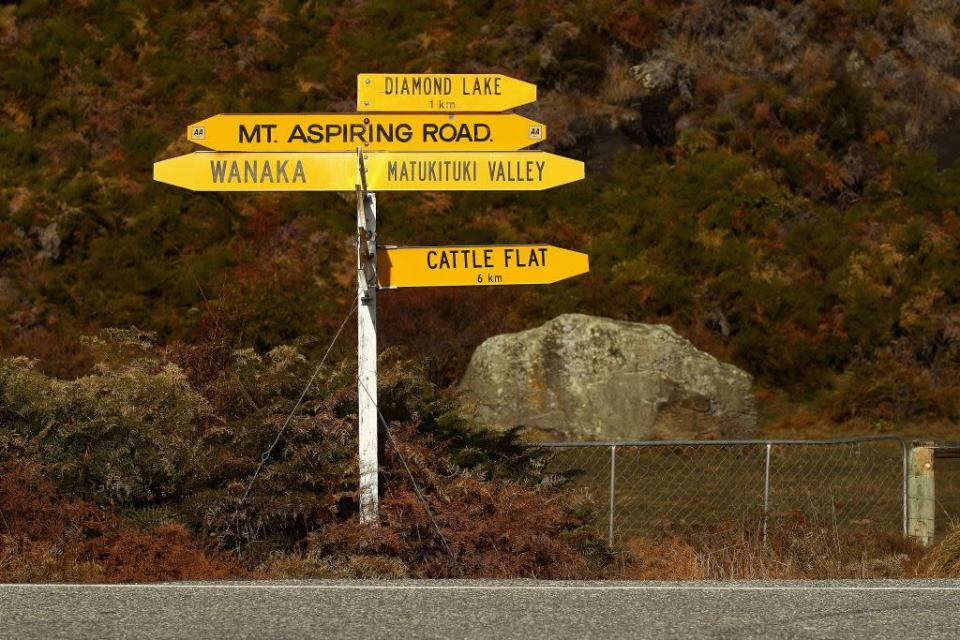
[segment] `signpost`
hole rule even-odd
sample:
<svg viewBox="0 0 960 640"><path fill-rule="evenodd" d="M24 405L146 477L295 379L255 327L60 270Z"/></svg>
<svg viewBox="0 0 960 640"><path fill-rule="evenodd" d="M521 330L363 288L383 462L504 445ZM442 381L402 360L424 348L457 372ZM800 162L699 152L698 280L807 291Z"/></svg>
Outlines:
<svg viewBox="0 0 960 640"><path fill-rule="evenodd" d="M584 179L584 164L579 161L539 151L517 151L513 152L363 152L369 191L454 191L541 190ZM197 191L353 191L358 183L357 155L356 151L324 153L197 152L154 163L154 180Z"/></svg>
<svg viewBox="0 0 960 640"><path fill-rule="evenodd" d="M368 73L357 75L357 110L363 112L371 111L394 112L398 111L429 112L500 112L534 102L537 97L536 85L498 74L379 74Z"/></svg>
<svg viewBox="0 0 960 640"><path fill-rule="evenodd" d="M548 245L490 245L486 246L399 247L382 247L377 254L377 280L379 289L389 289L413 287L485 286L548 284L589 272L589 257L585 254Z"/></svg>
<svg viewBox="0 0 960 640"><path fill-rule="evenodd" d="M220 114L187 126L187 139L210 149L220 151L296 151L315 152L354 151L359 147L369 151L497 151L522 149L546 139L545 125L516 114L382 114L330 113L326 114Z"/></svg>
<svg viewBox="0 0 960 640"><path fill-rule="evenodd" d="M154 180L196 191L355 191L357 195L357 256L359 513L362 522L374 524L378 521L378 437L376 299L378 289L435 286L494 286L551 283L588 272L588 255L545 244L377 248L377 207L375 191L537 191L584 179L583 162L539 151L517 151L545 139L545 126L516 114L482 113L503 111L536 100L536 85L497 74L359 74L358 79L358 112L421 112L417 113L266 114L219 114L188 126L187 139L211 149L155 162Z"/></svg>
<svg viewBox="0 0 960 640"><path fill-rule="evenodd" d="M358 235L357 249L358 289L357 315L358 343L358 433L359 493L359 508L361 522L375 523L378 519L379 468L378 457L377 353L376 301L376 195L367 191L361 184L357 189L357 213Z"/></svg>

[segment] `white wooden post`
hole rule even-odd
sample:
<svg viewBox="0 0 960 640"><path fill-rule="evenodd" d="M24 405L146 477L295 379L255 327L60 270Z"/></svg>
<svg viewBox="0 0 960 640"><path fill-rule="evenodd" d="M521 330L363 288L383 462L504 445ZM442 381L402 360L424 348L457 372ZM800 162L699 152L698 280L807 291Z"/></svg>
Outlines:
<svg viewBox="0 0 960 640"><path fill-rule="evenodd" d="M764 493L763 500L763 543L766 547L768 540L768 526L769 504L770 482L771 443L767 443L765 449Z"/></svg>
<svg viewBox="0 0 960 640"><path fill-rule="evenodd" d="M908 535L925 545L932 543L935 529L934 525L935 515L934 455L933 443L925 442L912 443L909 456L909 469L907 486L908 500Z"/></svg>
<svg viewBox="0 0 960 640"><path fill-rule="evenodd" d="M358 235L357 245L358 251L358 379L359 501L361 522L371 524L378 523L378 419L377 396L376 255L376 195L361 189L358 193L358 209L357 213Z"/></svg>

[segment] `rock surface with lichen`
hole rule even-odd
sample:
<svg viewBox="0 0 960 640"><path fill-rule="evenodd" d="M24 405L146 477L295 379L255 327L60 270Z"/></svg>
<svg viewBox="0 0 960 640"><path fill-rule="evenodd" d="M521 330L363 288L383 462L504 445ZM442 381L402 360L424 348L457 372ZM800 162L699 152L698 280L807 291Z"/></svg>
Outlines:
<svg viewBox="0 0 960 640"><path fill-rule="evenodd" d="M727 364L700 350L667 325L649 325L578 314L565 314L527 331L495 336L482 343L474 353L460 387L478 422L500 429L521 425L577 439L739 438L753 434L756 426L756 411L751 376L733 365Z"/></svg>

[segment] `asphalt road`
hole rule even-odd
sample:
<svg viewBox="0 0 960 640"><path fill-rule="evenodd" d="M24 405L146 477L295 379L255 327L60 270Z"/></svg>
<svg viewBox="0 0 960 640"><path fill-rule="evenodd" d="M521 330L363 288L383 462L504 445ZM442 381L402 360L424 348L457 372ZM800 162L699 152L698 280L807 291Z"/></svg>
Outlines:
<svg viewBox="0 0 960 640"><path fill-rule="evenodd" d="M960 581L750 582L687 582L402 581L398 582L341 581L214 583L171 583L152 585L0 585L0 638L351 638L405 640L409 638L917 638L960 638Z"/></svg>

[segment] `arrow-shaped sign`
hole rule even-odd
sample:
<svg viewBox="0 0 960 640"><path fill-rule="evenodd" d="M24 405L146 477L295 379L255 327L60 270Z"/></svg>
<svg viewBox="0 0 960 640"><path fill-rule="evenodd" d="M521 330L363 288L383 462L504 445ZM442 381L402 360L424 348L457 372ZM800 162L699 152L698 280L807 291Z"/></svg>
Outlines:
<svg viewBox="0 0 960 640"><path fill-rule="evenodd" d="M589 256L585 254L544 244L525 245L451 246L429 247L384 247L377 251L377 275L378 287L384 289L416 287L471 286L547 284L589 272Z"/></svg>
<svg viewBox="0 0 960 640"><path fill-rule="evenodd" d="M514 190L529 191L545 189L584 179L584 162L544 152L530 151L509 152L372 152L363 154L367 188L371 191L509 191ZM356 152L308 153L243 153L196 152L154 163L154 180L197 191L354 191L359 182Z"/></svg>
<svg viewBox="0 0 960 640"><path fill-rule="evenodd" d="M359 147L369 151L443 151L518 150L544 140L546 133L544 125L516 114L380 114L333 113L329 114L220 114L190 125L187 129L188 140L217 151L355 151Z"/></svg>
<svg viewBox="0 0 960 640"><path fill-rule="evenodd" d="M536 101L537 92L536 85L498 74L381 74L365 73L358 74L357 107L358 111L483 112L496 112L503 111Z"/></svg>

